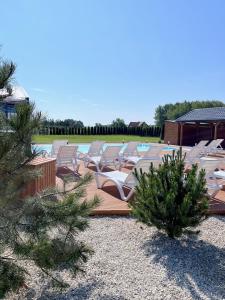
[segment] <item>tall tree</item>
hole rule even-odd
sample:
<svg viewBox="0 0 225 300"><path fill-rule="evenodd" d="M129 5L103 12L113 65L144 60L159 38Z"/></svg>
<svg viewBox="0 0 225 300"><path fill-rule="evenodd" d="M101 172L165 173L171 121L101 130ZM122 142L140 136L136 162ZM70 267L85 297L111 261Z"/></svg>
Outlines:
<svg viewBox="0 0 225 300"><path fill-rule="evenodd" d="M78 271L82 270L82 263L85 262L92 251L88 246L76 239L78 233L86 229L88 225L88 216L90 212L98 203L98 199L96 198L89 202L81 202L80 198L85 196L85 186L91 180L91 176L87 174L83 179L76 183L70 193L55 191L57 190L47 191L32 198L26 199L22 199L22 192L27 183L41 174L31 171L26 165L39 154L31 151L30 138L32 134L40 125L42 117L40 112L34 112L34 105L25 103L16 106L16 114L11 119L7 119L3 113L0 113L0 193L0 298L3 298L8 291L14 291L24 284L29 273L28 264L22 261L31 261L56 283L61 287L67 284L60 280L58 276L54 276L55 271L59 272L64 269L68 270L73 276ZM5 62L0 67L1 80L0 86L7 89L10 85L9 70Z"/></svg>
<svg viewBox="0 0 225 300"><path fill-rule="evenodd" d="M123 119L119 118L116 119L112 121L112 125L111 126L115 128L121 128L126 127L125 121Z"/></svg>
<svg viewBox="0 0 225 300"><path fill-rule="evenodd" d="M3 60L0 56L0 89L3 90L4 94L3 92L0 96L0 100L6 97L11 94L12 90L11 82L12 82L14 71L15 73L16 65L12 62Z"/></svg>
<svg viewBox="0 0 225 300"><path fill-rule="evenodd" d="M43 122L43 126L64 126L69 127L80 128L84 127L84 125L82 121L78 120L71 119L59 120L50 119L44 118Z"/></svg>

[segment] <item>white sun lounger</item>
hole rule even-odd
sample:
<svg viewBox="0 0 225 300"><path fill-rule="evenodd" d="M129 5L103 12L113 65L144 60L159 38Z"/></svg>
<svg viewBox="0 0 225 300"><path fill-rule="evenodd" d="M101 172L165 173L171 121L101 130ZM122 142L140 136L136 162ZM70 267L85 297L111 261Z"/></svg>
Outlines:
<svg viewBox="0 0 225 300"><path fill-rule="evenodd" d="M160 145L161 146L150 146L150 148L146 151L144 153L142 157L138 156L128 156L125 161L125 165L128 164L132 164L136 165L140 159L144 159L153 160L161 160L160 154L164 146Z"/></svg>
<svg viewBox="0 0 225 300"><path fill-rule="evenodd" d="M225 139L215 139L217 140L212 140L208 146L206 148L206 152L207 154L219 152L219 151L223 150L222 146L221 145L224 140Z"/></svg>
<svg viewBox="0 0 225 300"><path fill-rule="evenodd" d="M92 157L97 157L102 155L103 151L103 147L105 142L103 141L96 141L92 142L89 148L88 153L85 154L81 153L78 156L79 159L83 161L86 167L88 163Z"/></svg>
<svg viewBox="0 0 225 300"><path fill-rule="evenodd" d="M125 148L122 155L124 159L125 158L131 156L140 156L138 151L137 148L140 143L138 142L128 142L128 143Z"/></svg>
<svg viewBox="0 0 225 300"><path fill-rule="evenodd" d="M58 153L56 159L56 163L57 167L64 166L68 166L68 165L73 167L74 172L77 172L79 168L79 164L77 158L77 152L78 146L61 146L58 151Z"/></svg>
<svg viewBox="0 0 225 300"><path fill-rule="evenodd" d="M95 175L96 182L97 186L97 188L101 189L103 187L105 183L110 182L114 183L116 186L120 194L121 199L125 201L127 201L130 199L134 192L137 181L132 171L129 174L116 170L118 171L104 172L96 172ZM156 167L162 162L160 161L151 161L147 159L140 159L135 167L138 173L142 168L142 172L148 172L150 167L151 163ZM128 188L129 192L127 196L125 194L123 188Z"/></svg>
<svg viewBox="0 0 225 300"><path fill-rule="evenodd" d="M196 146L192 147L190 151L186 152L185 157L185 162L189 164L193 164L199 162L200 158L205 154L206 149L205 145L209 142L206 140L201 140Z"/></svg>
<svg viewBox="0 0 225 300"><path fill-rule="evenodd" d="M206 144L210 141L206 140L202 140L192 148L201 148L201 149L206 146Z"/></svg>
<svg viewBox="0 0 225 300"><path fill-rule="evenodd" d="M54 140L52 144L51 155L51 157L56 157L60 147L62 146L66 146L68 144L68 140Z"/></svg>
<svg viewBox="0 0 225 300"><path fill-rule="evenodd" d="M201 161L199 170L202 169L204 169L206 174L205 176L207 185L208 193L211 197L215 196L215 195L218 191L222 189L222 188L225 183L225 171L219 170L219 169L221 165L221 159L217 159L219 160L207 160ZM223 180L218 180L218 179L222 179Z"/></svg>
<svg viewBox="0 0 225 300"><path fill-rule="evenodd" d="M108 146L104 151L101 156L89 157L86 161L86 166L87 166L91 163L95 165L97 169L98 173L99 172L105 167L110 166L114 166L117 170L117 168L120 169L122 160L121 162L120 152L122 148L122 146Z"/></svg>

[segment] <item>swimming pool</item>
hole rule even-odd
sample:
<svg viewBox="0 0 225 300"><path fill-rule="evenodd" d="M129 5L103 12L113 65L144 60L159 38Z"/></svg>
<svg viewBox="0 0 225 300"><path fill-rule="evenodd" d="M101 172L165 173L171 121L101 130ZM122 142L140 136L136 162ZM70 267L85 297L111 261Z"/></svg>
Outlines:
<svg viewBox="0 0 225 300"><path fill-rule="evenodd" d="M32 146L33 151L34 149L39 152L46 151L47 153L51 153L52 144L37 144L35 145ZM75 144L78 145L78 151L82 153L87 153L89 149L90 145L91 144ZM144 152L148 150L151 145L151 144L142 143L138 145L138 148L137 148L139 152ZM104 146L104 150L107 146L122 146L122 151L125 149L126 145L126 144L117 143L113 143L107 144L107 142ZM177 149L171 146L166 146L162 149L166 151L171 151Z"/></svg>

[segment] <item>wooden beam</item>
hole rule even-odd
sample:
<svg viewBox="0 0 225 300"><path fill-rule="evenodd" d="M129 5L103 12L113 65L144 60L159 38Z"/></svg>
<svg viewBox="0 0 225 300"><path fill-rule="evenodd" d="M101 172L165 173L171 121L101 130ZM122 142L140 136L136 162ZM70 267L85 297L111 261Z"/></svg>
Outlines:
<svg viewBox="0 0 225 300"><path fill-rule="evenodd" d="M184 123L180 123L180 141L179 142L180 146L182 146L183 140L183 129Z"/></svg>

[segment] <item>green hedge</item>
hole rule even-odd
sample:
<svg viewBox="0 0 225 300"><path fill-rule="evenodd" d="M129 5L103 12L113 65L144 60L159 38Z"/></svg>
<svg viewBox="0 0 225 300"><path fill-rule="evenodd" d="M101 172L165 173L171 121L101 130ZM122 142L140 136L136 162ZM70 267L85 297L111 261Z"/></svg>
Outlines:
<svg viewBox="0 0 225 300"><path fill-rule="evenodd" d="M150 137L160 137L161 133L161 128L157 126L150 126L146 128L139 127L135 128L131 127L121 127L99 126L89 127L91 126L81 128L71 127L56 126L52 126L50 127L43 127L39 132L39 134L52 135L85 135L111 135L116 134L116 135L120 134L127 135L152 136Z"/></svg>

